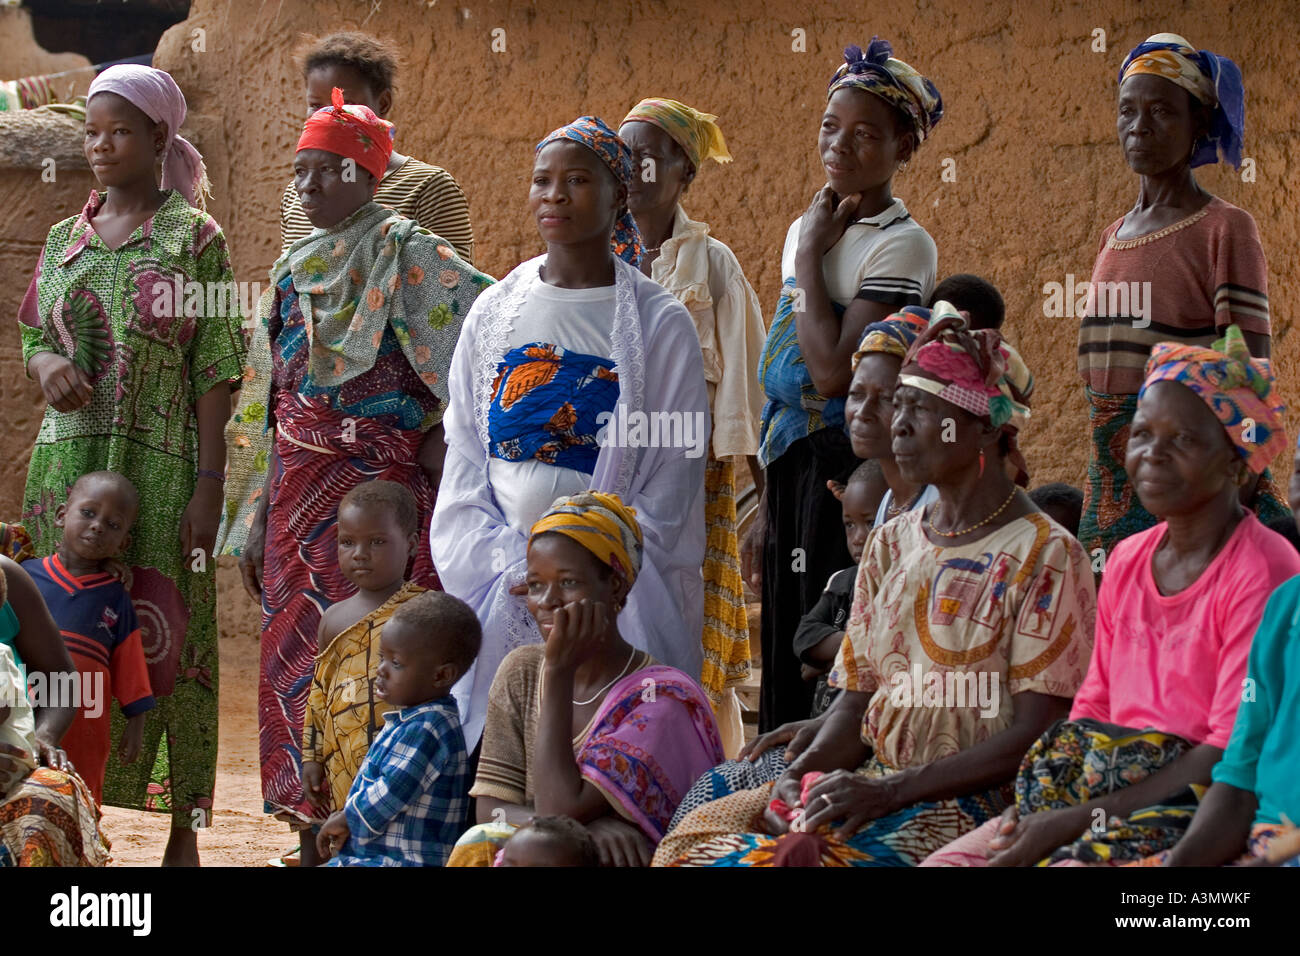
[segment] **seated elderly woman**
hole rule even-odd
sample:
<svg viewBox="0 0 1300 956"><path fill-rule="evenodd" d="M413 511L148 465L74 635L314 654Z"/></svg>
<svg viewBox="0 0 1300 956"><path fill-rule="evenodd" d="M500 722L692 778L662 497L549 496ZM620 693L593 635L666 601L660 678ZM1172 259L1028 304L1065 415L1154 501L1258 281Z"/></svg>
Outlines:
<svg viewBox="0 0 1300 956"><path fill-rule="evenodd" d="M934 484L939 500L889 522L872 535L860 567L852 614L830 684L843 690L810 744L775 784L722 796L686 815L661 843L654 861L661 865L913 865L943 844L997 816L1006 806L1022 750L1064 713L1082 680L1091 647L1095 594L1090 567L1078 542L1046 518L1006 474L1005 458L1027 479L1014 436L1027 417L1032 378L1017 353L993 330L970 331L948 303L938 303L931 323L907 352L893 397L892 450L901 472L915 485Z"/></svg>
<svg viewBox="0 0 1300 956"><path fill-rule="evenodd" d="M645 865L691 781L722 758L722 746L710 702L696 682L682 672L658 663L622 638L617 620L642 564L642 535L634 514L616 495L589 492L558 500L532 528L527 551L527 603L546 644L518 647L505 658L492 683L477 778L470 794L477 798L477 825L461 838L448 863L452 866L488 866L516 828L536 816L564 815L585 824L595 839L604 865Z"/></svg>
<svg viewBox="0 0 1300 956"><path fill-rule="evenodd" d="M1279 585L1270 597L1252 641L1246 671L1248 695L1244 695L1223 757L1210 774L1213 782L1204 795L1186 833L1173 849L1144 859L1136 865L1194 866L1283 863L1300 866L1300 831L1293 825L1300 820L1300 737L1294 730L1300 723L1300 641L1296 638L1300 612L1300 577L1294 577ZM1295 458L1290 488L1290 507L1300 515L1300 449Z"/></svg>
<svg viewBox="0 0 1300 956"><path fill-rule="evenodd" d="M893 457L890 432L899 370L909 347L927 327L931 311L910 305L887 319L867 326L852 360L853 373L845 403L845 416L853 453L859 458L877 461L888 489L875 514L874 527L937 499L935 487L910 481L903 475ZM814 718L789 722L756 738L740 750L738 757L713 768L695 782L679 807L673 822L722 793L773 783L814 738L824 718L824 713Z"/></svg>
<svg viewBox="0 0 1300 956"><path fill-rule="evenodd" d="M1094 654L1068 720L1052 728L1026 754L1016 781L1016 806L930 857L925 865L1111 864L1134 860L1169 848L1185 831L1196 806L1195 786L1206 787L1227 745L1241 701L1251 641L1273 589L1300 571L1300 557L1285 538L1267 528L1239 503L1239 489L1256 478L1286 443L1268 361L1251 358L1239 328L1231 325L1214 349L1163 342L1153 349L1138 400L1124 464L1145 509L1162 519L1155 527L1120 541L1106 564L1099 596Z"/></svg>
<svg viewBox="0 0 1300 956"><path fill-rule="evenodd" d="M0 753L0 866L102 866L108 862L108 846L98 828L98 812L88 787L75 772L58 744L77 713L74 705L48 706L55 701L37 699L33 708L25 698L27 674L43 677L38 686L50 689L53 677L70 674L75 670L56 626L31 578L9 557L0 557L0 679Z"/></svg>

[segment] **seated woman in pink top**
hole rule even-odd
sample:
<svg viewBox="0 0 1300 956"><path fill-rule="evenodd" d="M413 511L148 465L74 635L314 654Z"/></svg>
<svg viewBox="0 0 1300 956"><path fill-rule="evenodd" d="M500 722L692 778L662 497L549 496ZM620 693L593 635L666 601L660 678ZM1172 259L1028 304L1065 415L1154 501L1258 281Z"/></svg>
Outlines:
<svg viewBox="0 0 1300 956"><path fill-rule="evenodd" d="M1120 541L1106 565L1099 595L1093 657L1068 719L1051 728L1026 754L1016 780L1016 802L1004 814L933 853L922 865L949 866L1122 863L1167 850L1185 832L1197 804L1191 785L1207 786L1228 742L1242 693L1251 641L1271 591L1300 570L1296 549L1241 506L1237 490L1260 474L1286 442L1269 362L1252 358L1236 325L1213 348L1157 343L1148 362L1124 463L1145 508L1162 519L1155 527Z"/></svg>

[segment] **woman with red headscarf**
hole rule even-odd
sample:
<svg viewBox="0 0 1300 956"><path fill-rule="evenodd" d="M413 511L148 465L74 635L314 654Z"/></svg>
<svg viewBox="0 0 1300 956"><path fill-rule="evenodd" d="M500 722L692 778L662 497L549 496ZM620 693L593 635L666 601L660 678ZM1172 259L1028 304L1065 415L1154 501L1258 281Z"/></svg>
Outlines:
<svg viewBox="0 0 1300 956"><path fill-rule="evenodd" d="M317 645L317 627L322 611L354 590L338 568L335 536L338 502L354 486L373 479L395 480L411 489L420 507L420 527L428 528L444 450L439 424L447 401L447 373L461 324L471 303L491 279L475 270L433 234L372 201L393 147L393 127L366 107L345 105L336 87L332 106L308 118L295 156L295 180L303 208L317 229L291 245L271 270L271 288L258 304L271 341L272 383L266 421L276 431L267 480L240 563L246 588L264 607L259 702L263 791L267 809L303 826L312 816L300 783L302 722ZM427 587L437 587L425 531L410 576ZM310 839L303 838L304 863L314 858Z"/></svg>

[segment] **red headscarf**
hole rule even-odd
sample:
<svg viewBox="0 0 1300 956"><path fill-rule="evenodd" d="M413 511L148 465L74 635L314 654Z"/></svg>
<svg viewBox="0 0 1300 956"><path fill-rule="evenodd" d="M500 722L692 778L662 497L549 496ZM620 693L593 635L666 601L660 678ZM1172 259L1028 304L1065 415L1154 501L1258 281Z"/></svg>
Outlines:
<svg viewBox="0 0 1300 956"><path fill-rule="evenodd" d="M319 109L307 119L296 150L317 149L333 153L351 159L374 176L377 184L384 174L393 150L394 126L378 116L365 105L344 105L342 89L335 87L332 91L332 106Z"/></svg>

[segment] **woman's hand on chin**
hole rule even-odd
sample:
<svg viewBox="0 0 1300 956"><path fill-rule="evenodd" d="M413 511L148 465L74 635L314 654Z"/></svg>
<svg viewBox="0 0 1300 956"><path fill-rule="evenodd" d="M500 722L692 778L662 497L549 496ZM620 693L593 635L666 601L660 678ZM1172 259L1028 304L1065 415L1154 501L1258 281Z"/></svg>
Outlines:
<svg viewBox="0 0 1300 956"><path fill-rule="evenodd" d="M654 850L640 829L620 819L610 816L602 816L585 824L599 849L601 866L630 867L648 867Z"/></svg>
<svg viewBox="0 0 1300 956"><path fill-rule="evenodd" d="M572 672L581 664L600 652L607 640L609 628L609 608L603 603L584 599L560 607L553 612L551 629L546 638L545 658L547 667L557 670Z"/></svg>

